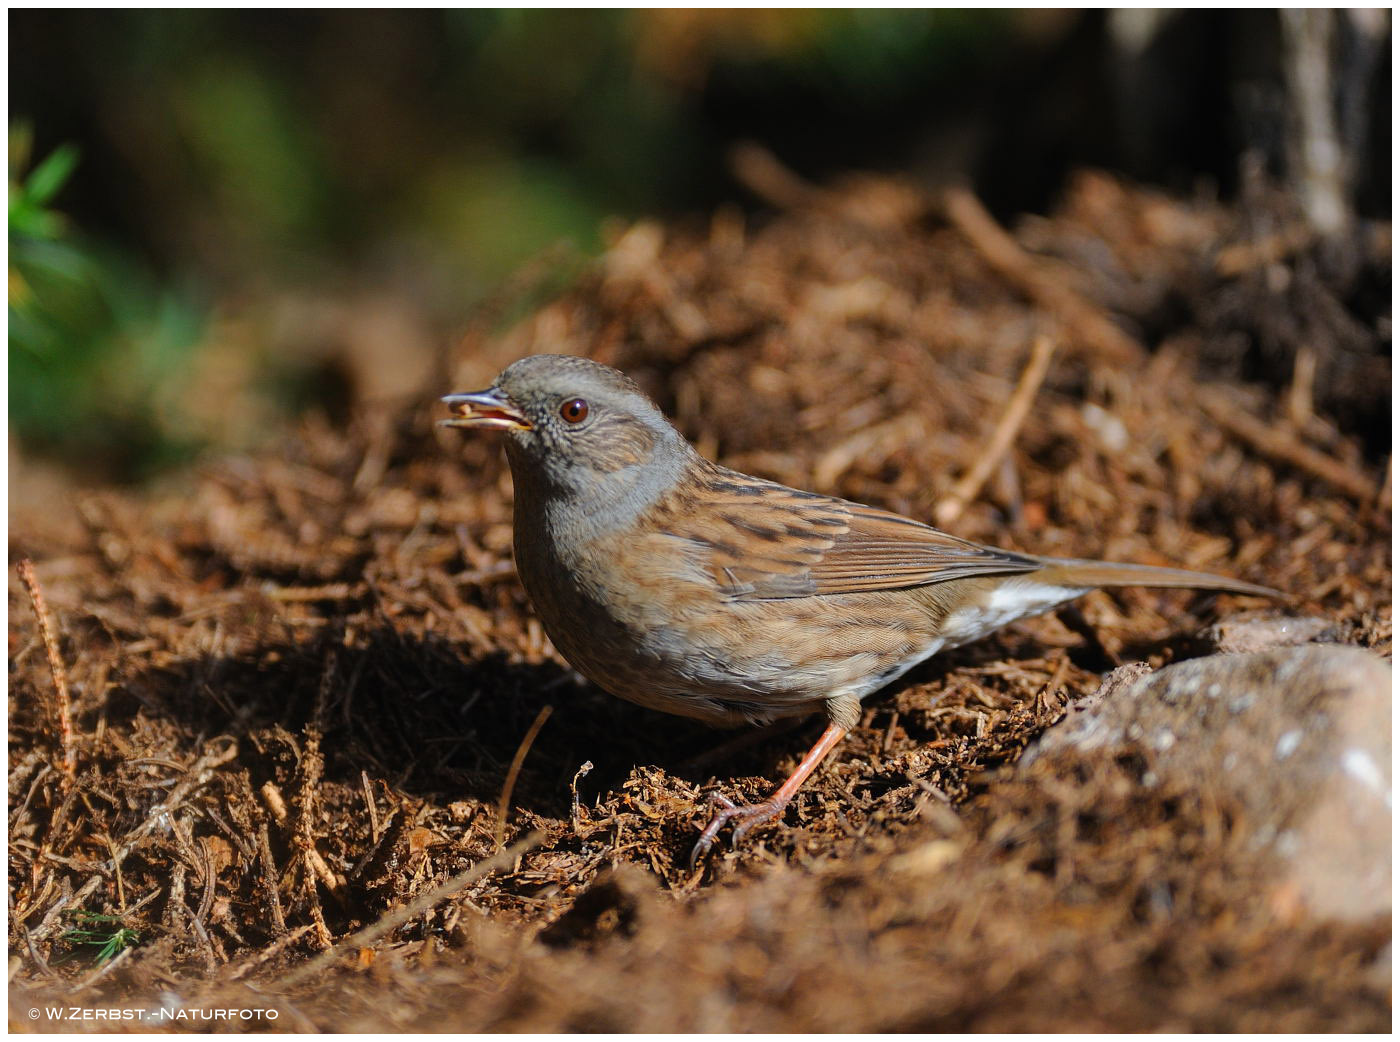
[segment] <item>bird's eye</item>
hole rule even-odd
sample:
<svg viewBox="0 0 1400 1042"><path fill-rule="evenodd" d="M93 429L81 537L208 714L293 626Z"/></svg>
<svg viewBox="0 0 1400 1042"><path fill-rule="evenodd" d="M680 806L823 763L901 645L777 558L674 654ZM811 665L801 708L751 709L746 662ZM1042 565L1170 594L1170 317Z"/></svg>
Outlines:
<svg viewBox="0 0 1400 1042"><path fill-rule="evenodd" d="M571 424L578 424L583 422L589 414L589 407L587 402L579 397L565 401L560 408L560 415L567 422Z"/></svg>

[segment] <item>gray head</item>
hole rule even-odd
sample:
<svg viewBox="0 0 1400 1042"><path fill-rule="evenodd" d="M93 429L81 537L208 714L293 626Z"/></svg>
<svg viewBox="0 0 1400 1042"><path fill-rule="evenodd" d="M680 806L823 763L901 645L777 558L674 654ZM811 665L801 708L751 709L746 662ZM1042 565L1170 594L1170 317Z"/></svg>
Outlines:
<svg viewBox="0 0 1400 1042"><path fill-rule="evenodd" d="M600 509L621 497L636 507L654 499L694 454L687 442L633 381L617 370L581 357L537 354L516 362L503 371L489 390L443 397L453 414L443 426L505 430L507 449L517 486L543 483L554 497L566 497L583 510L596 503Z"/></svg>

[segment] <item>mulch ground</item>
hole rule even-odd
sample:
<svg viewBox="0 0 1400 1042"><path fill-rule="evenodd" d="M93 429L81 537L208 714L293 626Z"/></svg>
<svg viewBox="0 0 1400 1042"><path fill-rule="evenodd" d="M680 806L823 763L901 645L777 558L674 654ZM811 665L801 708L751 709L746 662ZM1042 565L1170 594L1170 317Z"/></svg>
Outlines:
<svg viewBox="0 0 1400 1042"><path fill-rule="evenodd" d="M362 402L346 427L308 420L272 455L214 461L180 487L139 494L74 489L11 507L10 563L29 558L51 628L51 658L20 568L10 568L9 883L11 1027L109 1028L105 1023L31 1024L23 1010L40 1005L275 1009L278 1017L214 1026L286 1030L1387 1030L1390 922L1342 925L1297 918L1218 794L1141 784L1152 755L1047 757L1015 774L1019 753L1116 664L1142 659L1156 666L1197 652L1208 621L1261 602L1176 591L1105 592L932 661L868 702L863 720L784 815L692 873L685 863L713 790L758 798L793 765L821 727L817 720L760 733L718 732L627 705L576 679L534 620L510 565L511 479L495 441L433 428L438 394L482 387L511 359L538 351L585 354L629 371L705 453L733 467L932 520L965 537L1031 552L1171 564L1233 575L1287 591L1290 610L1329 619L1332 639L1390 654L1389 228L1366 227L1344 245L1311 242L1284 199L1257 185L1238 206L1169 198L1090 172L1075 180L1055 213L998 227L966 192L934 197L887 179L857 178L823 189L801 183L760 154L741 154L737 168L773 214L618 229L609 252L570 289L507 329L502 319L532 294L529 270L439 362L432 385L399 406ZM1056 351L1005 456L967 487L1040 338Z"/></svg>

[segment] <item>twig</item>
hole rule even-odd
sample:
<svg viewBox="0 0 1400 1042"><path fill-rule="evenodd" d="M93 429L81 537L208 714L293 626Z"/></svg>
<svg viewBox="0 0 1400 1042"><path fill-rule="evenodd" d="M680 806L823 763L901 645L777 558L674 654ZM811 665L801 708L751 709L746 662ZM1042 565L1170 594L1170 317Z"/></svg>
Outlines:
<svg viewBox="0 0 1400 1042"><path fill-rule="evenodd" d="M287 820L289 813L285 800L276 784L270 780L265 782L259 791L262 796L268 811L278 825L283 825Z"/></svg>
<svg viewBox="0 0 1400 1042"><path fill-rule="evenodd" d="M191 767L185 776L164 801L152 808L140 824L126 834L121 845L114 853L111 868L115 871L145 835L171 814L195 790L208 781L208 772L234 759L238 754L238 743L230 739L230 744L220 750L211 750L202 755Z"/></svg>
<svg viewBox="0 0 1400 1042"><path fill-rule="evenodd" d="M199 844L199 849L203 856L204 862L204 890L199 907L196 911L197 918L202 922L207 919L212 909L215 900L217 871L211 851L208 838L202 837Z"/></svg>
<svg viewBox="0 0 1400 1042"><path fill-rule="evenodd" d="M95 970L79 983L72 987L72 993L80 992L95 985L99 980L114 970L134 954L137 948L129 947L124 949L114 957L104 962Z"/></svg>
<svg viewBox="0 0 1400 1042"><path fill-rule="evenodd" d="M1055 350L1055 342L1043 334L1034 341L1028 362L984 451L969 470L955 485L949 494L935 509L935 520L945 526L956 520L975 497L1010 447L1026 418L1036 395L1046 375Z"/></svg>
<svg viewBox="0 0 1400 1042"><path fill-rule="evenodd" d="M271 600L286 603L351 600L363 596L368 588L365 584L340 582L314 586L278 586L270 582L262 585L261 593Z"/></svg>
<svg viewBox="0 0 1400 1042"><path fill-rule="evenodd" d="M324 950L332 946L332 936L325 920L316 884L318 879L332 894L337 888L337 881L315 847L314 827L324 762L320 749L322 721L335 671L335 655L333 650L327 650L313 713L313 721L304 728L305 740L298 766L298 788L294 801L296 813L292 842L298 853L296 860L301 873L303 891L316 929L317 944Z"/></svg>
<svg viewBox="0 0 1400 1042"><path fill-rule="evenodd" d="M27 851L22 852L11 847L11 866L17 868L21 865L24 855L28 853L31 864L31 881L28 888L29 894L27 903L11 910L10 918L12 922L24 922L47 901L54 886L54 871L51 867L43 877L43 885L39 886L38 877L42 870L41 858ZM44 862L50 860L43 857Z"/></svg>
<svg viewBox="0 0 1400 1042"><path fill-rule="evenodd" d="M52 765L46 763L36 774L31 782L23 802L17 811L11 812L9 827L9 838L13 840L20 826L25 820L32 802L43 780L53 769Z"/></svg>
<svg viewBox="0 0 1400 1042"><path fill-rule="evenodd" d="M1003 229L970 191L958 186L945 191L944 206L948 217L993 268L1042 306L1053 313L1093 350L1113 362L1121 364L1140 362L1146 353L1143 345L1112 323L1099 307L1040 269L1032 257Z"/></svg>
<svg viewBox="0 0 1400 1042"><path fill-rule="evenodd" d="M7 786L10 799L14 800L28 779L32 784L32 775L36 773L43 774L52 769L41 752L36 749L29 749L23 757L10 767ZM12 818L10 825L10 835L14 834L15 824ZM17 665L15 658L11 658L11 670L15 669Z"/></svg>
<svg viewBox="0 0 1400 1042"><path fill-rule="evenodd" d="M795 209L822 201L826 195L823 191L807 182L785 166L767 149L753 142L740 142L729 151L729 167L737 180L761 199L780 210Z"/></svg>
<svg viewBox="0 0 1400 1042"><path fill-rule="evenodd" d="M1288 226L1279 231L1248 241L1232 244L1221 248L1216 257L1215 266L1216 273L1223 278L1234 278L1254 269L1277 263L1309 247L1316 238L1312 229L1306 222L1299 221Z"/></svg>
<svg viewBox="0 0 1400 1042"><path fill-rule="evenodd" d="M206 928L198 916L190 909L182 897L172 899L173 906L184 914L189 923L193 926L197 939L201 943L202 951L205 957L207 971L212 973L218 968L219 962Z"/></svg>
<svg viewBox="0 0 1400 1042"><path fill-rule="evenodd" d="M71 703L66 671L58 649L53 618L48 609L31 560L23 557L17 565L17 572L29 595L40 630L57 696L55 712L62 751L62 769L65 775L65 787L72 784L76 773L76 756L71 719Z"/></svg>
<svg viewBox="0 0 1400 1042"><path fill-rule="evenodd" d="M58 979L50 968L47 961L37 947L33 933L20 924L20 930L22 931L31 960L37 969L47 977Z"/></svg>
<svg viewBox="0 0 1400 1042"><path fill-rule="evenodd" d="M361 770L361 779L364 797L371 825L371 847L377 846L380 836L380 828L375 801L373 795L371 783L366 771Z"/></svg>
<svg viewBox="0 0 1400 1042"><path fill-rule="evenodd" d="M315 932L315 944L322 950L328 950L333 944L331 932L326 922L316 886L316 874L308 858L302 857L299 869L301 881L301 888L311 915Z"/></svg>
<svg viewBox="0 0 1400 1042"><path fill-rule="evenodd" d="M543 837L537 832L532 832L506 849L462 872L370 925L343 939L282 978L282 987L289 988L326 970L340 956L348 951L371 944L445 899L464 889L498 869L511 864L520 856L539 845Z"/></svg>
<svg viewBox="0 0 1400 1042"><path fill-rule="evenodd" d="M571 783L572 806L571 823L576 836L581 834L580 823L581 810L578 789L578 782L594 769L593 761L585 761L578 769Z"/></svg>
<svg viewBox="0 0 1400 1042"><path fill-rule="evenodd" d="M1376 488L1373 480L1331 457L1300 443L1291 432L1269 426L1240 409L1237 405L1213 390L1202 387L1200 391L1200 402L1205 411L1219 426L1268 457L1290 464L1331 485L1364 504L1375 502Z"/></svg>
<svg viewBox="0 0 1400 1042"><path fill-rule="evenodd" d="M814 210L877 232L906 226L929 211L930 201L925 193L910 185L887 179L852 177L845 179L845 187L833 190L812 184L788 167L767 148L753 142L741 142L729 149L728 164L733 177L754 194L779 210Z"/></svg>
<svg viewBox="0 0 1400 1042"><path fill-rule="evenodd" d="M262 872L262 882L266 891L273 928L277 934L286 936L287 928L281 903L277 879L276 867L271 850L267 827L265 823L260 822L258 828L258 846L259 862Z"/></svg>
<svg viewBox="0 0 1400 1042"><path fill-rule="evenodd" d="M1300 430L1305 429L1313 414L1313 390L1317 367L1317 355L1311 347L1301 346L1295 356L1293 374L1286 399L1288 416L1294 427Z"/></svg>
<svg viewBox="0 0 1400 1042"><path fill-rule="evenodd" d="M233 968L228 977L228 981L237 981L251 971L271 960L287 947L312 929L311 924L306 924L280 937L265 947L256 951Z"/></svg>
<svg viewBox="0 0 1400 1042"><path fill-rule="evenodd" d="M40 922L30 935L36 942L44 940L60 925L62 912L69 907L77 908L96 890L103 880L102 875L93 875L71 896L60 897Z"/></svg>
<svg viewBox="0 0 1400 1042"><path fill-rule="evenodd" d="M118 908L124 915L126 911L126 902L124 890L124 885L120 862L116 858L117 849L115 842L109 834L103 834L102 838L106 843L109 851L113 856L114 874L118 900Z"/></svg>
<svg viewBox="0 0 1400 1042"><path fill-rule="evenodd" d="M499 801L495 838L498 851L503 844L509 803L521 766L540 730L552 712L552 705L547 704L541 708L534 721L522 740L509 767Z"/></svg>
<svg viewBox="0 0 1400 1042"><path fill-rule="evenodd" d="M893 743L900 716L899 710L896 708L892 713L888 724L882 739L880 748L883 755L888 753Z"/></svg>
<svg viewBox="0 0 1400 1042"><path fill-rule="evenodd" d="M459 585L468 586L482 586L514 578L516 574L516 569L513 562L498 562L489 568L470 569L451 576L452 580Z"/></svg>
<svg viewBox="0 0 1400 1042"><path fill-rule="evenodd" d="M822 454L812 466L812 479L817 488L830 488L857 460L883 445L886 449L885 457L922 435L924 429L922 419L916 413L902 413L889 420L857 431ZM877 466L881 460L871 461Z"/></svg>

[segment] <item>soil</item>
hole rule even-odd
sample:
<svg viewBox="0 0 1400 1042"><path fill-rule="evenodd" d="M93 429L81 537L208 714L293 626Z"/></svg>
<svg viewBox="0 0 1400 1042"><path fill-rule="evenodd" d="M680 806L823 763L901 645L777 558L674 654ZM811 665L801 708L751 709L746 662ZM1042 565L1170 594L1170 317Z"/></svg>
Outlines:
<svg viewBox="0 0 1400 1042"><path fill-rule="evenodd" d="M1237 205L1166 197L1093 171L1081 174L1055 213L1018 222L1007 244L946 201L889 179L859 178L817 189L757 164L749 173L775 212L618 229L609 252L573 287L505 330L500 322L532 294L529 271L439 360L423 393L398 404L361 400L346 426L309 419L273 454L215 461L183 486L140 493L13 485L10 563L29 559L51 622L51 657L19 568L10 568L10 1025L16 1029L812 1031L979 1030L1381 1031L1390 1027L1389 924L1310 921L1270 897L1271 866L1246 841L1227 798L1186 785L1144 786L1152 756L1064 752L1013 773L1019 754L1121 662L1165 663L1197 653L1204 626L1261 601L1170 590L1104 592L929 662L868 701L862 721L777 822L691 870L686 859L715 792L760 798L797 762L822 724L727 734L630 706L577 679L541 631L511 570L511 481L496 441L435 428L438 394L482 387L511 359L539 351L585 354L629 371L706 454L739 469L932 520L968 538L1030 552L1181 565L1283 589L1288 610L1328 620L1331 639L1390 655L1389 358L1389 228L1363 227L1345 244L1313 242L1282 195L1259 192ZM1007 453L963 509L949 495L980 459L1040 336L1057 350ZM25 1009L268 1010L243 1020L28 1021Z"/></svg>

